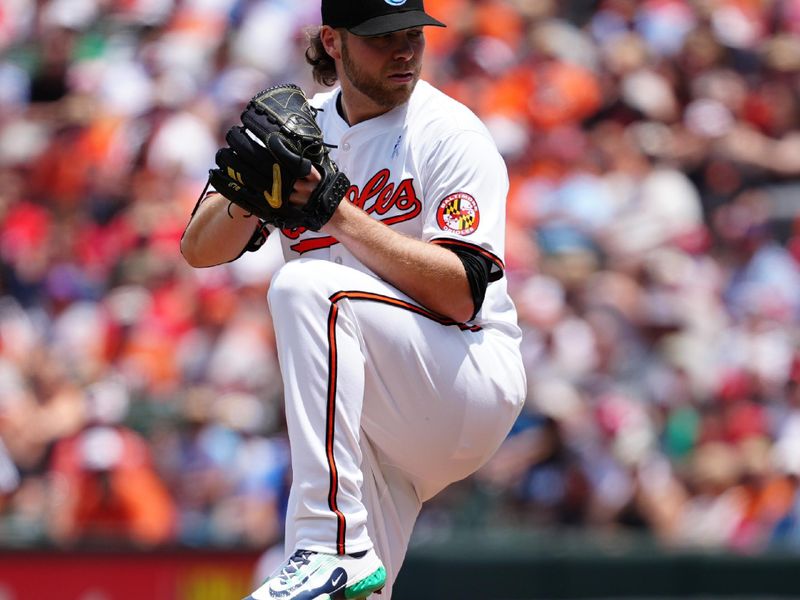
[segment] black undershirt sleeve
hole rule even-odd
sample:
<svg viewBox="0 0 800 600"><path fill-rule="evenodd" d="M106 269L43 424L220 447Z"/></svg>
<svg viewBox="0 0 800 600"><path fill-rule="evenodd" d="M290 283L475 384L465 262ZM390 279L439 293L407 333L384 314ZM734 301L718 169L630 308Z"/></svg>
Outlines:
<svg viewBox="0 0 800 600"><path fill-rule="evenodd" d="M489 281L490 272L492 264L489 260L478 252L461 246L450 246L446 244L441 244L456 254L464 266L468 280L473 301L474 309L472 319L479 312L484 300Z"/></svg>

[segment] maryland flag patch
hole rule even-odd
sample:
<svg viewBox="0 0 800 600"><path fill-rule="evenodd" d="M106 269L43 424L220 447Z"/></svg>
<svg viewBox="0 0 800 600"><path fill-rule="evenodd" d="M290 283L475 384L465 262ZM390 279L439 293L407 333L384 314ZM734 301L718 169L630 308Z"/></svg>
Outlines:
<svg viewBox="0 0 800 600"><path fill-rule="evenodd" d="M467 236L476 231L479 225L480 217L478 205L474 198L470 195L462 192L458 192L443 199L437 210L437 222L441 230L452 232L462 236Z"/></svg>

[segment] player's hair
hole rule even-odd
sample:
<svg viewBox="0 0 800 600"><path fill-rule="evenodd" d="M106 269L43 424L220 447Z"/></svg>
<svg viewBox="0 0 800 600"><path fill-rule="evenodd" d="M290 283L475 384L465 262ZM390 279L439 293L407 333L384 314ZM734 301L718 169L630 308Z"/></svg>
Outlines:
<svg viewBox="0 0 800 600"><path fill-rule="evenodd" d="M307 36L309 45L305 53L306 61L311 65L313 78L319 84L327 86L332 86L337 82L338 78L336 71L334 59L327 53L322 42L320 32L320 28L312 28L307 31Z"/></svg>

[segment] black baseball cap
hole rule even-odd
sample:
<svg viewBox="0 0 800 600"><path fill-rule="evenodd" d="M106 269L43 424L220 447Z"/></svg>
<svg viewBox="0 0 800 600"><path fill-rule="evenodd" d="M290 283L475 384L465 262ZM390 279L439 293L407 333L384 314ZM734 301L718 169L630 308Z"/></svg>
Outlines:
<svg viewBox="0 0 800 600"><path fill-rule="evenodd" d="M322 24L334 27L342 27L354 34L362 36L369 36L380 35L415 27L430 25L431 26L445 27L444 23L433 18L425 12L423 0L321 0Z"/></svg>

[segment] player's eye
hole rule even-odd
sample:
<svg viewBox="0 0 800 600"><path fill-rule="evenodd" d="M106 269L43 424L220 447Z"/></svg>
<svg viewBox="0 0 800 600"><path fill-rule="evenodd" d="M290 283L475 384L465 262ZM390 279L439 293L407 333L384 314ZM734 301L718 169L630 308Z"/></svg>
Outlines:
<svg viewBox="0 0 800 600"><path fill-rule="evenodd" d="M378 49L387 48L390 46L392 38L392 34L382 34L384 35L369 36L364 38L371 47Z"/></svg>

